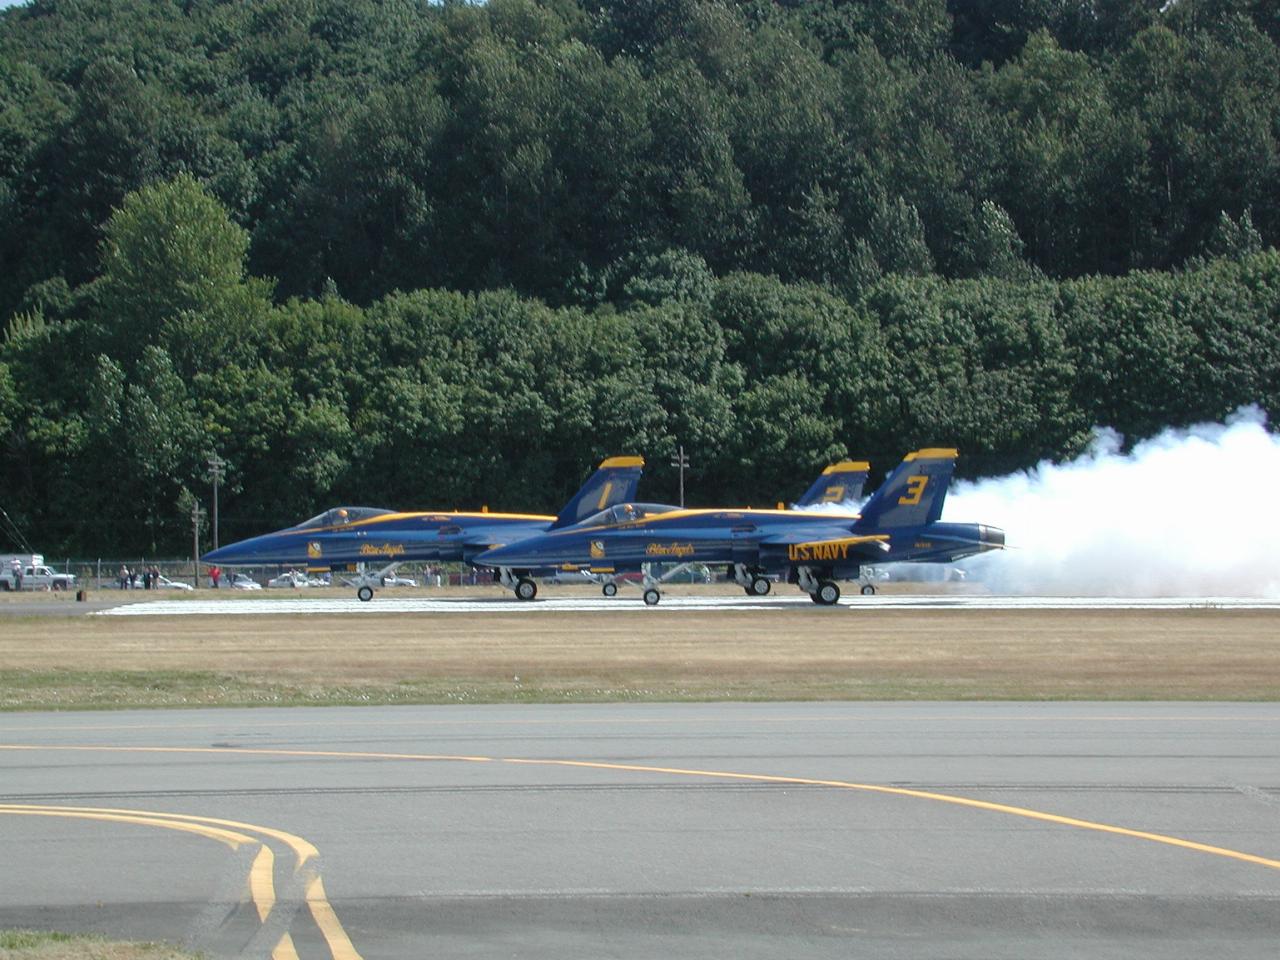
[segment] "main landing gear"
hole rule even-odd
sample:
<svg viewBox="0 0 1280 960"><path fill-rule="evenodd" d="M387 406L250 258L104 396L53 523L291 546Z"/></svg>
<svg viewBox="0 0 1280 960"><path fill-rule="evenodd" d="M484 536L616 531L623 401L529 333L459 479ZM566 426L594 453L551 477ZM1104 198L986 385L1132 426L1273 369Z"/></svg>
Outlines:
<svg viewBox="0 0 1280 960"><path fill-rule="evenodd" d="M516 598L522 601L531 601L536 598L538 590L536 582L523 571L514 571L510 568L504 567L498 570L498 579L502 586L513 591Z"/></svg>
<svg viewBox="0 0 1280 960"><path fill-rule="evenodd" d="M825 575L829 571L817 571L809 567L800 567L796 569L798 586L809 594L812 601L818 605L832 606L838 603L841 593L839 586Z"/></svg>
<svg viewBox="0 0 1280 960"><path fill-rule="evenodd" d="M661 580L652 576L648 565L643 566L643 590L642 597L646 606L655 606L660 602L662 595L660 588Z"/></svg>
<svg viewBox="0 0 1280 960"><path fill-rule="evenodd" d="M811 595L811 599L816 603L820 605L830 606L835 605L839 601L841 594L839 587L834 581L826 580L819 581L818 590Z"/></svg>
<svg viewBox="0 0 1280 960"><path fill-rule="evenodd" d="M750 568L744 563L733 563L729 571L736 583L743 587L745 593L749 596L767 596L771 590L771 583L758 568Z"/></svg>

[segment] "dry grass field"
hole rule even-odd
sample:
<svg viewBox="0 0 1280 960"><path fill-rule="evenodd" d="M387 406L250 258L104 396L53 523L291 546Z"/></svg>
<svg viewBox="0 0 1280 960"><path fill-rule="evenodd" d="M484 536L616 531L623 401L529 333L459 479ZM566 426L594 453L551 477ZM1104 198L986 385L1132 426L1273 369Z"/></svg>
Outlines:
<svg viewBox="0 0 1280 960"><path fill-rule="evenodd" d="M27 931L0 931L0 960L198 960L199 956L167 945L148 943L122 943L109 941L103 938Z"/></svg>
<svg viewBox="0 0 1280 960"><path fill-rule="evenodd" d="M761 699L1280 699L1280 612L1219 610L1125 611L836 610L802 607L772 611L646 611L632 598L602 612L528 613L515 604L490 613L258 616L88 617L0 614L0 709L199 705Z"/></svg>

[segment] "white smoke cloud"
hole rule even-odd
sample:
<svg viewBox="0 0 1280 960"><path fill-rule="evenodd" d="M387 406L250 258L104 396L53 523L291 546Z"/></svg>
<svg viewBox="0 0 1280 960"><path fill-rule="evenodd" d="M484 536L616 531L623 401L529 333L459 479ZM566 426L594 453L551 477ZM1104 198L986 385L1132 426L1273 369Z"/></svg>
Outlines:
<svg viewBox="0 0 1280 960"><path fill-rule="evenodd" d="M1280 597L1280 437L1268 431L1263 413L1256 407L1241 408L1223 424L1206 424L1164 432L1121 454L1121 439L1113 430L1099 429L1088 451L1075 461L1058 465L1045 462L1028 471L1001 478L954 483L944 506L943 520L982 522L1004 528L1011 549L967 560L964 566L997 593L1148 597L1167 596Z"/></svg>

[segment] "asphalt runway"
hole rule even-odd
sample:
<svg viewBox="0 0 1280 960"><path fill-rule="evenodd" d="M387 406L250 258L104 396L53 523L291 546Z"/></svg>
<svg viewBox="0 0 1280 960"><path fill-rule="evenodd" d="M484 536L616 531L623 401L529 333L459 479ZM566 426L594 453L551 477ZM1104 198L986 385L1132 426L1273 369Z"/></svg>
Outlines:
<svg viewBox="0 0 1280 960"><path fill-rule="evenodd" d="M765 703L499 706L0 714L0 927L40 927L182 941L215 957L381 958L466 957L581 958L1053 957L1272 958L1280 935L1280 703Z"/></svg>
<svg viewBox="0 0 1280 960"><path fill-rule="evenodd" d="M171 616L340 614L431 613L561 613L574 611L645 610L657 613L720 610L786 611L815 609L815 604L804 594L763 597L695 595L667 596L655 607L645 607L636 593L611 598L572 596L551 597L524 603L509 597L459 598L404 598L382 595L367 603L354 598L282 597L223 600L164 600L123 604L90 612L108 616ZM948 609L985 610L1280 610L1280 600L1230 597L1172 597L1156 598L929 595L847 596L836 605L839 611L927 610Z"/></svg>

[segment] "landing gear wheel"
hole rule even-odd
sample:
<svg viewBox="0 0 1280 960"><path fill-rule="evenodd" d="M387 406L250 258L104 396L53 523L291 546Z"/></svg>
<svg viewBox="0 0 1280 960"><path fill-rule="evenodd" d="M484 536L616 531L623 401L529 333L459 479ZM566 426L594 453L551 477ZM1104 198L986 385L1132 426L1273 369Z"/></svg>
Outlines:
<svg viewBox="0 0 1280 960"><path fill-rule="evenodd" d="M837 584L833 581L825 580L819 583L817 592L813 596L814 601L819 604L829 606L834 605L839 601L841 593Z"/></svg>
<svg viewBox="0 0 1280 960"><path fill-rule="evenodd" d="M612 582L607 582L602 585L602 594L606 597L611 598L617 595L618 589L617 584Z"/></svg>
<svg viewBox="0 0 1280 960"><path fill-rule="evenodd" d="M358 599L363 602L368 602L372 600L374 593L372 586L365 585L358 588L357 593Z"/></svg>
<svg viewBox="0 0 1280 960"><path fill-rule="evenodd" d="M517 598L523 601L531 601L537 596L537 585L531 578L523 577L518 580L514 591Z"/></svg>
<svg viewBox="0 0 1280 960"><path fill-rule="evenodd" d="M870 596L875 595L877 591L875 586L871 584L864 584L861 588L861 594L865 596Z"/></svg>
<svg viewBox="0 0 1280 960"><path fill-rule="evenodd" d="M654 588L649 588L644 591L643 596L644 603L649 606L654 606L659 603L661 596L659 591Z"/></svg>
<svg viewBox="0 0 1280 960"><path fill-rule="evenodd" d="M765 596L769 594L771 590L771 582L765 577L759 576L752 579L748 592L750 595L759 596Z"/></svg>

